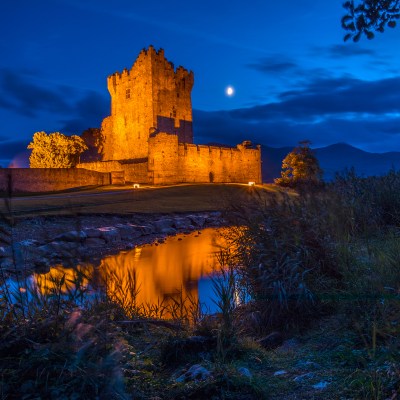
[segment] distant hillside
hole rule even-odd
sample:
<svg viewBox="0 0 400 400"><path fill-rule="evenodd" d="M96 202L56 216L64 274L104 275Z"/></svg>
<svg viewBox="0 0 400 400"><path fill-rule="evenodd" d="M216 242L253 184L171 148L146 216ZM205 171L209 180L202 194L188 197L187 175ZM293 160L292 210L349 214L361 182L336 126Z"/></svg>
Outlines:
<svg viewBox="0 0 400 400"><path fill-rule="evenodd" d="M316 155L324 172L324 180L331 180L337 172L342 172L354 166L357 174L361 176L377 175L381 175L387 172L393 167L397 170L400 170L400 152L372 153L364 151L344 143L340 143L321 148L314 149ZM262 145L262 170L264 182L272 182L274 178L279 177L283 158L292 150L292 147L275 148Z"/></svg>

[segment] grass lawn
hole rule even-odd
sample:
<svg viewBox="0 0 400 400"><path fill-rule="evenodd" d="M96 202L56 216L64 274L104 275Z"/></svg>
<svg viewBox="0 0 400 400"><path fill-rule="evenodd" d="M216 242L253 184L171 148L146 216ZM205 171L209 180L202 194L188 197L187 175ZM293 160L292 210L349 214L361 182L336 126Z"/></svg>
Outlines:
<svg viewBox="0 0 400 400"><path fill-rule="evenodd" d="M198 184L196 185L180 185L164 187L144 187L136 190L129 186L107 186L90 189L86 189L75 191L66 191L58 193L29 195L25 194L12 197L11 202L7 200L0 202L0 212L7 212L11 208L13 214L19 216L49 215L90 214L96 213L112 214L151 213L194 212L225 209L233 200L244 201L250 196L259 195L264 196L276 191L272 185L252 187L244 184ZM9 209L7 203L11 204Z"/></svg>

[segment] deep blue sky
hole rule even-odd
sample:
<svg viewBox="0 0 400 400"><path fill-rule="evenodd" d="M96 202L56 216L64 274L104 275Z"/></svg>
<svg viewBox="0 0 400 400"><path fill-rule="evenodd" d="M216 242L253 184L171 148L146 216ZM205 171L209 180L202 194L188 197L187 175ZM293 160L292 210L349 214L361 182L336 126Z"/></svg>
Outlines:
<svg viewBox="0 0 400 400"><path fill-rule="evenodd" d="M317 147L339 142L346 142L365 150L379 152L400 150L400 28L388 30L371 41L363 39L357 44L344 43L340 20L344 12L341 0L167 0L113 0L20 0L2 2L0 17L0 164L6 166L15 155L26 148L35 131L72 133L79 134L88 127L99 127L102 119L109 114L110 100L106 85L107 76L126 67L130 68L141 49L150 45L164 48L166 57L175 64L195 71L195 84L192 94L196 143L216 142L235 144L245 139L275 147L296 145L299 140L308 139ZM229 84L235 88L235 96L225 96L225 89Z"/></svg>

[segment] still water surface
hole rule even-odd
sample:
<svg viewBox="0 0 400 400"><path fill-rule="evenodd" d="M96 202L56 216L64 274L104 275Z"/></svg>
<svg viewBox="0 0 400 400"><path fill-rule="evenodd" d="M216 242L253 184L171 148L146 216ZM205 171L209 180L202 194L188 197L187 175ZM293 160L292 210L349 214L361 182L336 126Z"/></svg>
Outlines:
<svg viewBox="0 0 400 400"><path fill-rule="evenodd" d="M40 293L44 295L52 293L56 284L60 285L60 280L64 281L60 287L62 292L67 293L75 290L74 283L80 278L82 287L96 288L105 287L109 297L113 298L120 304L132 304L149 306L156 304L165 306L175 304L183 299L202 303L206 312L214 312L216 307L213 301L212 274L220 268L218 257L222 249L226 247L226 241L221 234L222 230L208 227L200 232L195 232L188 235L179 235L167 238L164 243L139 246L131 250L122 252L116 255L108 256L103 259L98 267L90 265L80 265L75 268L68 268L61 266L52 267L47 274L34 274L32 278Z"/></svg>

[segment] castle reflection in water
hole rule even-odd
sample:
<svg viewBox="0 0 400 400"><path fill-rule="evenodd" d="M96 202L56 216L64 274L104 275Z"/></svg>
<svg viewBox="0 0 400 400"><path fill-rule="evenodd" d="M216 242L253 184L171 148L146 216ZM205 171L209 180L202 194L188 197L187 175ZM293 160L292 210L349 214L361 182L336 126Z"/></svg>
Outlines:
<svg viewBox="0 0 400 400"><path fill-rule="evenodd" d="M220 269L218 258L220 251L226 247L226 241L220 231L211 227L200 232L166 238L165 243L140 246L128 251L124 251L116 255L108 256L103 259L98 267L91 265L80 265L75 268L68 268L61 266L54 266L47 274L37 274L33 277L40 292L44 295L54 292L54 286L62 283L61 290L65 294L73 292L76 288L77 281L84 288L89 288L93 293L103 288L109 299L113 300L124 307L141 306L151 307L157 305L166 310L163 316L170 317L168 306L176 305L184 299L190 299L191 303L201 302L213 308L210 298L212 291L212 284L209 278L213 272Z"/></svg>

